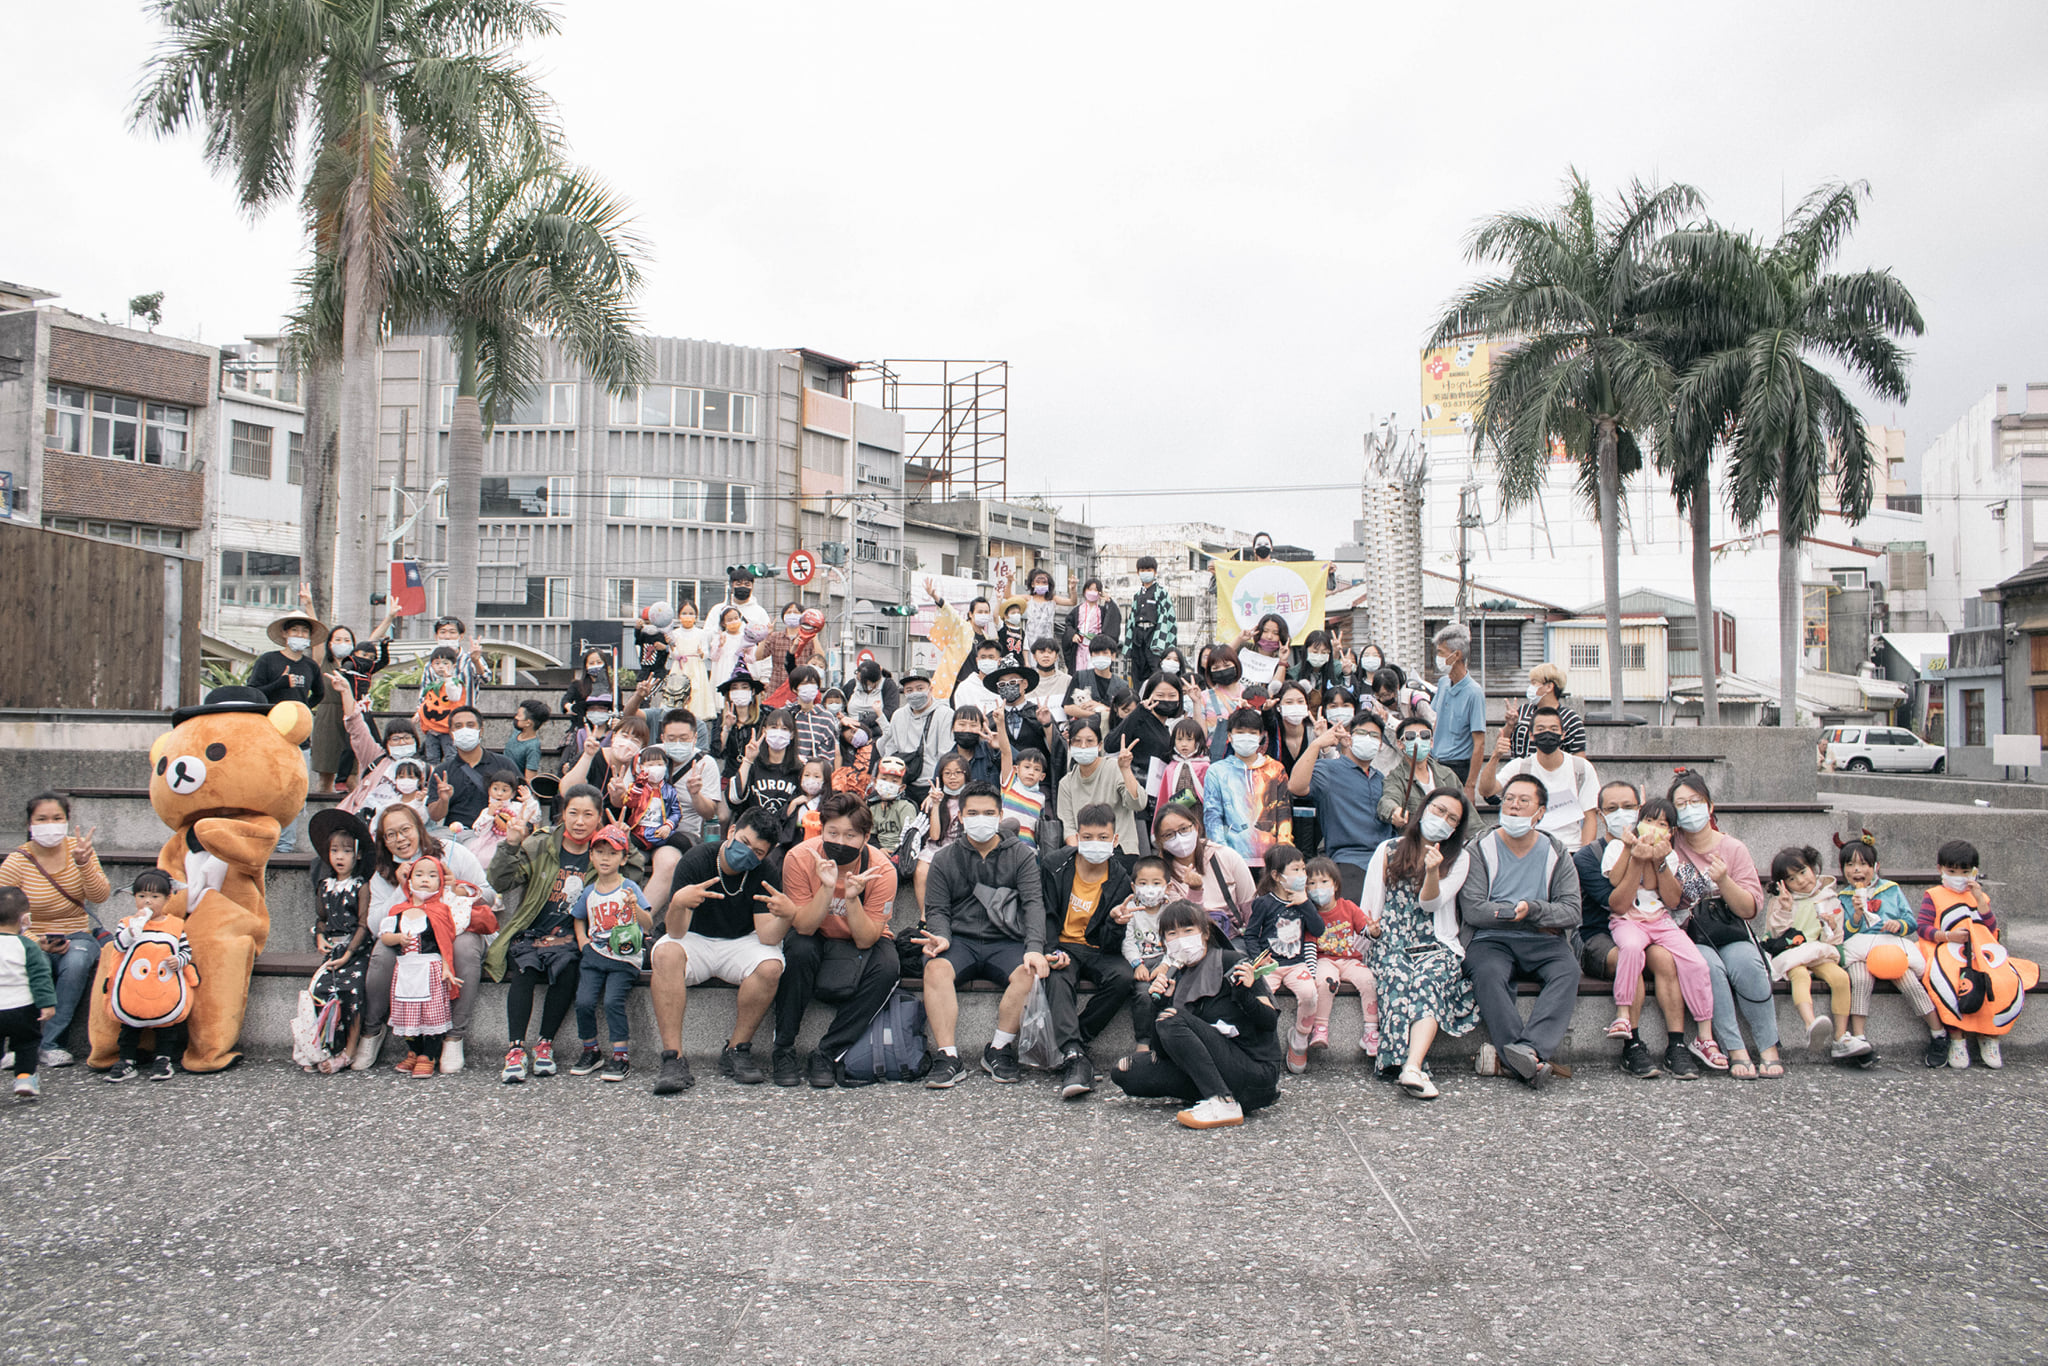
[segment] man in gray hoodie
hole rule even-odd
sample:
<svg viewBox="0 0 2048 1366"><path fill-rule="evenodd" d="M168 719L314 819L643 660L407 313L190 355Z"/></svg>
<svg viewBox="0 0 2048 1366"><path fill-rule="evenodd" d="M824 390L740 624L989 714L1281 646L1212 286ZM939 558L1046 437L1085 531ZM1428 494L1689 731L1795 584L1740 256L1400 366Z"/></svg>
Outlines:
<svg viewBox="0 0 2048 1366"><path fill-rule="evenodd" d="M1581 919L1581 893L1574 861L1558 840L1537 828L1545 813L1546 789L1541 781L1524 773L1508 780L1502 791L1500 825L1476 842L1458 899L1466 970L1473 982L1481 1016L1503 1064L1532 1088L1543 1088L1553 1076L1553 1061L1572 1018L1581 970L1569 936ZM1513 979L1517 973L1535 976L1542 986L1527 1022L1520 1014Z"/></svg>
<svg viewBox="0 0 2048 1366"><path fill-rule="evenodd" d="M1015 1038L1033 982L1047 976L1050 967L1044 951L1046 924L1042 879L1034 846L1002 831L999 790L987 782L969 782L961 792L961 835L931 861L926 888L924 1003L936 1053L926 1084L935 1090L953 1087L964 1073L954 1041L958 1016L956 983L982 976L1004 986L994 1038L984 1051L981 1064L999 1083L1021 1080Z"/></svg>

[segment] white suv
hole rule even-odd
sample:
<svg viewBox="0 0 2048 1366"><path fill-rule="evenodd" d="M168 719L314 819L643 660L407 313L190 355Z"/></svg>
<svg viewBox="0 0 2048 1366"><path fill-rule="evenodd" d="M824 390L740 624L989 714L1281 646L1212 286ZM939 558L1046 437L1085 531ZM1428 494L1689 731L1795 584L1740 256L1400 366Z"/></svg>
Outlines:
<svg viewBox="0 0 2048 1366"><path fill-rule="evenodd" d="M1824 728L1819 741L1819 756L1822 767L1855 772L1882 771L1908 771L1942 773L1945 767L1945 747L1925 742L1909 731L1899 727L1850 725Z"/></svg>

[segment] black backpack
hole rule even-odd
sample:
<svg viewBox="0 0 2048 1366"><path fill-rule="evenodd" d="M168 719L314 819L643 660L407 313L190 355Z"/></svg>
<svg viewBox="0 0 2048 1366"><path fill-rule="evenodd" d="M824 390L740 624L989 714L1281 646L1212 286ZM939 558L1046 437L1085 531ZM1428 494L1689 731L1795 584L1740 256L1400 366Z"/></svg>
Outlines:
<svg viewBox="0 0 2048 1366"><path fill-rule="evenodd" d="M925 1038L926 1015L920 998L897 986L867 1028L840 1059L841 1079L845 1085L860 1086L886 1080L911 1082L923 1078L932 1062Z"/></svg>

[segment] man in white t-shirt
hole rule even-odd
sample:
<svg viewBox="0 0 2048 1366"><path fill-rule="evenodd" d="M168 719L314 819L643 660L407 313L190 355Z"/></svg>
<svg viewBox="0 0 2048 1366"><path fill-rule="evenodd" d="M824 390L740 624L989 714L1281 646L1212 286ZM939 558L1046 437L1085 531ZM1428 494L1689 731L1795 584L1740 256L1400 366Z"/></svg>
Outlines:
<svg viewBox="0 0 2048 1366"><path fill-rule="evenodd" d="M1510 750L1513 727L1503 727L1503 735L1489 753L1479 779L1479 795L1489 798L1500 793L1509 779L1526 773L1542 782L1547 792L1546 812L1538 827L1574 851L1597 838L1599 823L1599 779L1593 764L1583 757L1562 752L1563 730L1561 715L1555 707L1540 707L1533 715L1530 731L1531 753L1520 759L1503 762Z"/></svg>

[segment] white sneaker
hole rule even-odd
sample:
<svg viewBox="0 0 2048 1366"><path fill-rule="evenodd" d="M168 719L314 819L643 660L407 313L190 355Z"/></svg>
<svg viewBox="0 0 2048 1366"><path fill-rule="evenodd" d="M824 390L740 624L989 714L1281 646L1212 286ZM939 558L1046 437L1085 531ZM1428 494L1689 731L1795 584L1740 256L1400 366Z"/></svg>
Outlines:
<svg viewBox="0 0 2048 1366"><path fill-rule="evenodd" d="M1206 1129L1243 1125L1243 1112L1241 1106L1233 1100L1210 1098L1201 1101L1191 1108L1178 1113L1177 1120L1183 1126L1192 1129Z"/></svg>
<svg viewBox="0 0 2048 1366"><path fill-rule="evenodd" d="M1860 1056L1871 1051L1871 1045L1861 1036L1853 1034L1844 1034L1833 1041L1830 1050L1831 1058L1842 1059Z"/></svg>
<svg viewBox="0 0 2048 1366"><path fill-rule="evenodd" d="M1953 1069L1962 1070L1970 1067L1970 1060L1966 1041L1961 1036L1951 1036L1948 1052L1948 1066Z"/></svg>
<svg viewBox="0 0 2048 1366"><path fill-rule="evenodd" d="M1480 1076L1492 1077L1501 1075L1498 1053L1494 1046L1490 1042L1482 1044L1475 1060L1475 1073Z"/></svg>
<svg viewBox="0 0 2048 1366"><path fill-rule="evenodd" d="M15 1055L13 1050L8 1050L4 1054L0 1054L0 1071L5 1071L13 1068Z"/></svg>
<svg viewBox="0 0 2048 1366"><path fill-rule="evenodd" d="M444 1075L456 1073L462 1070L465 1062L463 1040L447 1039L444 1043L440 1060L440 1070Z"/></svg>
<svg viewBox="0 0 2048 1366"><path fill-rule="evenodd" d="M375 1066L384 1038L383 1031L372 1033L366 1032L360 1035L350 1061L351 1070L368 1070Z"/></svg>
<svg viewBox="0 0 2048 1366"><path fill-rule="evenodd" d="M60 1068L73 1066L76 1058L68 1051L60 1047L41 1049L39 1055L39 1065L44 1068Z"/></svg>
<svg viewBox="0 0 2048 1366"><path fill-rule="evenodd" d="M34 1075L16 1077L13 1089L14 1098L19 1102L32 1102L37 1100L39 1095L38 1080Z"/></svg>
<svg viewBox="0 0 2048 1366"><path fill-rule="evenodd" d="M1821 1057L1828 1051L1833 1034L1833 1023L1829 1016L1820 1013L1808 1027L1808 1044L1810 1057Z"/></svg>
<svg viewBox="0 0 2048 1366"><path fill-rule="evenodd" d="M1986 1068L1997 1069L2002 1068L2002 1056L2000 1044L1996 1039L1985 1038L1979 1040L1979 1052L1982 1063Z"/></svg>

